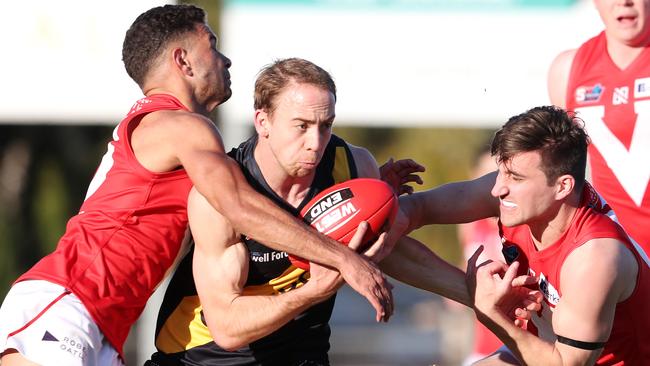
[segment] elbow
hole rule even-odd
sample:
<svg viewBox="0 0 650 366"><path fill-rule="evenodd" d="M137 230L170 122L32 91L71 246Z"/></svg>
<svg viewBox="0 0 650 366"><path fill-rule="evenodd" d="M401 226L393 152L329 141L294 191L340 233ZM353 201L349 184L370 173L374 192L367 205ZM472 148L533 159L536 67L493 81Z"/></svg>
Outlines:
<svg viewBox="0 0 650 366"><path fill-rule="evenodd" d="M220 334L213 336L214 342L220 347L226 351L231 352L237 351L251 343L246 340L240 337L232 336L230 335Z"/></svg>

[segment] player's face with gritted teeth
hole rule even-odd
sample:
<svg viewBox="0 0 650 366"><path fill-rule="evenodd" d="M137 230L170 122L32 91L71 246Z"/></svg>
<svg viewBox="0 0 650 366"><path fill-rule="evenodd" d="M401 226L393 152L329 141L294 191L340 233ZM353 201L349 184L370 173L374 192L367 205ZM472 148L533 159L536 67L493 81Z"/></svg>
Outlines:
<svg viewBox="0 0 650 366"><path fill-rule="evenodd" d="M527 152L514 155L509 161L498 163L498 175L491 194L500 199L500 219L503 225L510 227L525 224L533 226L537 223L543 224L549 217L550 208L558 202L555 198L556 189L555 185L549 185L546 175L541 169L541 155L537 152Z"/></svg>
<svg viewBox="0 0 650 366"><path fill-rule="evenodd" d="M310 84L300 84L292 83L279 94L275 103L276 107L269 117L271 124L269 131L269 139L272 152L276 160L289 176L296 177L302 177L312 174L323 156L324 150L329 141L335 116L335 100L333 95L328 91Z"/></svg>

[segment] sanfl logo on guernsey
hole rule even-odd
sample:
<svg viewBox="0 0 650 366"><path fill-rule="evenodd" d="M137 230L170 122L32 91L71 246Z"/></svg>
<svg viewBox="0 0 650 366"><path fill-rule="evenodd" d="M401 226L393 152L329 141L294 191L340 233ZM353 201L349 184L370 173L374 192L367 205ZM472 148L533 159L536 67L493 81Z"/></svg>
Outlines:
<svg viewBox="0 0 650 366"><path fill-rule="evenodd" d="M634 101L634 107L637 117L633 132L629 149L614 135L604 122L605 106L595 106L576 108L577 112L581 115L585 123L592 142L601 154L609 167L631 199L637 206L641 206L650 178L650 145L643 142L650 140L650 100Z"/></svg>

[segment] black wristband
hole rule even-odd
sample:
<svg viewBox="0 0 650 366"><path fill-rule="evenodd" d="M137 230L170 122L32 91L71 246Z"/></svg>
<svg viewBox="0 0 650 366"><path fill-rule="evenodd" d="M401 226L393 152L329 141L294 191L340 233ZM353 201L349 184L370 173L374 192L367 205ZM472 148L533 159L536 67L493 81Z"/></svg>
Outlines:
<svg viewBox="0 0 650 366"><path fill-rule="evenodd" d="M568 338L558 335L556 335L558 342L574 347L586 350L596 350L605 346L606 342L587 342L579 341Z"/></svg>

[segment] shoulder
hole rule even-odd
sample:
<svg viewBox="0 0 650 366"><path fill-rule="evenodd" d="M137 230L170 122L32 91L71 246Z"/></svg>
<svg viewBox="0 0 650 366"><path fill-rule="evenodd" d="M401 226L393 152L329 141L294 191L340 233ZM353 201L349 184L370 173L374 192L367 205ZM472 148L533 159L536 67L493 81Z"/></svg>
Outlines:
<svg viewBox="0 0 650 366"><path fill-rule="evenodd" d="M216 131L216 127L212 121L208 118L199 114L183 110L163 110L152 112L143 118L142 124L148 126L146 127L154 128L172 133L176 133L183 130L186 133L192 133L210 131ZM176 135L177 138L185 135Z"/></svg>
<svg viewBox="0 0 650 366"><path fill-rule="evenodd" d="M577 49L571 49L559 53L552 62L548 74L548 91L551 103L565 109L566 105L565 96L566 98L566 89L568 85L569 77L573 61L576 55Z"/></svg>
<svg viewBox="0 0 650 366"><path fill-rule="evenodd" d="M351 152L359 174L359 177L363 177L378 178L380 177L378 166L376 160L372 154L365 148L357 146L347 143L348 146Z"/></svg>
<svg viewBox="0 0 650 366"><path fill-rule="evenodd" d="M619 303L630 295L636 285L636 281L638 270L638 263L630 248L617 238L594 238L573 250L567 257L561 267L561 281L563 288L565 283L574 283L579 287L589 283L591 287L600 288L606 291L610 291Z"/></svg>
<svg viewBox="0 0 650 366"><path fill-rule="evenodd" d="M551 64L551 69L561 68L562 69L569 69L577 52L577 49L570 49L562 52L557 55L554 59Z"/></svg>

